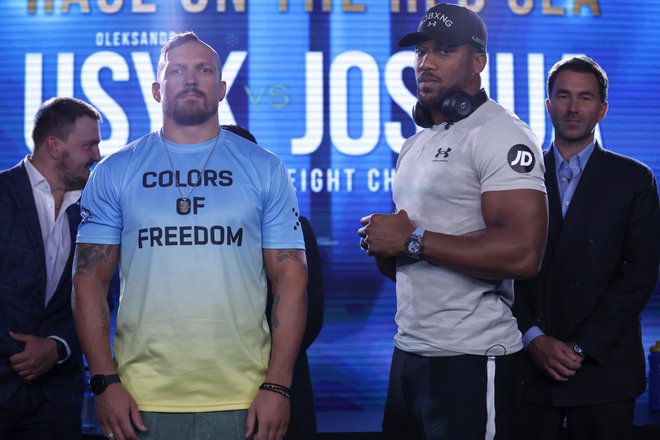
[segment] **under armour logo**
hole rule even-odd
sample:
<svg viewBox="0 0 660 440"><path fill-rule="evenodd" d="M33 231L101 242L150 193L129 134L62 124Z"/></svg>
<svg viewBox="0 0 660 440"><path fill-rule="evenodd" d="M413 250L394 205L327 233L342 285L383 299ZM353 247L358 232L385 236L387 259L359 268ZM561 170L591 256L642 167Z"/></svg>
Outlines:
<svg viewBox="0 0 660 440"><path fill-rule="evenodd" d="M446 159L448 158L449 154L452 150L451 148L443 149L444 148L439 148L435 156L436 159L442 156L442 159Z"/></svg>
<svg viewBox="0 0 660 440"><path fill-rule="evenodd" d="M507 157L508 163L513 170L519 173L529 173L534 168L535 160L533 153L528 147L522 144L517 144L510 148Z"/></svg>
<svg viewBox="0 0 660 440"><path fill-rule="evenodd" d="M427 26L428 27L433 26L435 27L437 22L435 21L431 21L433 22L429 22Z"/></svg>

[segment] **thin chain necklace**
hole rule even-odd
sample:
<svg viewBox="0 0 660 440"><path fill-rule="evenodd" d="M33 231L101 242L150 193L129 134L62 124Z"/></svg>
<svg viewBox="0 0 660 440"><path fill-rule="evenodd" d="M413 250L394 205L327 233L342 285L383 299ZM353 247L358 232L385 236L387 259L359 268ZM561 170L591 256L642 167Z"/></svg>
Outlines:
<svg viewBox="0 0 660 440"><path fill-rule="evenodd" d="M191 185L192 187L185 198L178 181L174 182L180 196L176 202L176 212L180 215L186 215L190 213L191 207L190 199L194 190L202 183L198 180L198 185ZM161 143L167 155L173 176L177 175L175 169L171 155L167 147L166 142L160 131L158 135L161 141ZM221 134L219 132L202 168L201 175L203 176L207 166L216 148Z"/></svg>

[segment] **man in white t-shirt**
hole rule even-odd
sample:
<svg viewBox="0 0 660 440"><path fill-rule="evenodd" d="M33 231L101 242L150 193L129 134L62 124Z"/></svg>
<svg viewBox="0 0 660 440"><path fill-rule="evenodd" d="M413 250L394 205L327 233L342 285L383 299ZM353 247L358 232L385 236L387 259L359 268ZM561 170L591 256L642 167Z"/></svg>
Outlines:
<svg viewBox="0 0 660 440"><path fill-rule="evenodd" d="M190 31L173 37L162 49L152 93L163 109L163 129L144 136L104 159L93 172L81 202L83 219L77 238L73 304L77 330L92 374L91 387L96 396L100 427L108 439L200 439L237 440L253 436L257 440L283 437L287 429L292 372L305 325L307 279L304 246L294 188L282 160L261 147L219 127L218 104L225 97L226 85L222 80L219 54ZM119 261L121 289L113 363L109 342L109 316L104 293ZM266 317L266 275L273 285L272 340Z"/></svg>
<svg viewBox="0 0 660 440"><path fill-rule="evenodd" d="M540 144L528 126L512 113L488 98L481 86L480 74L486 65L487 30L480 17L465 7L440 3L427 11L416 32L404 36L399 43L402 47L415 46L415 68L418 87L418 102L412 114L417 124L426 128L407 140L400 151L393 191L396 214L375 214L362 218L361 245L369 255L375 256L380 272L396 281L397 302L395 346L383 424L385 439L493 439L513 438L514 417L523 397L520 371L522 342L512 313L513 279L533 277L539 270L547 225L547 206Z"/></svg>

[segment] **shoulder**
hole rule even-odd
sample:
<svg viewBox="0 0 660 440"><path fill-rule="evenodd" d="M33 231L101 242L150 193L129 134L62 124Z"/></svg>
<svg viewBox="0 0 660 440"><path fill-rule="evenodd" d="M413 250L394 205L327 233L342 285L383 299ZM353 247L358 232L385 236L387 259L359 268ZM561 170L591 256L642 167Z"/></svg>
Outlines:
<svg viewBox="0 0 660 440"><path fill-rule="evenodd" d="M272 152L265 148L227 130L222 130L222 137L221 141L227 151L237 158L245 158L256 167L267 166L277 166L283 163L281 159Z"/></svg>
<svg viewBox="0 0 660 440"><path fill-rule="evenodd" d="M482 130L490 132L502 136L522 133L528 136L533 134L530 127L513 112L505 108L494 101L490 100L483 105L483 112L478 113L480 120L482 126Z"/></svg>
<svg viewBox="0 0 660 440"><path fill-rule="evenodd" d="M117 151L106 156L102 161L110 162L114 162L128 160L132 158L137 154L145 153L149 150L158 146L159 139L158 132L152 132L137 139L129 143L125 146Z"/></svg>
<svg viewBox="0 0 660 440"><path fill-rule="evenodd" d="M93 174L104 173L117 173L123 175L129 170L144 162L145 158L149 151L158 146L157 142L159 141L158 132L152 132L133 141L117 151L105 156L95 167Z"/></svg>
<svg viewBox="0 0 660 440"><path fill-rule="evenodd" d="M492 149L505 149L508 151L513 151L519 149L522 144L530 150L542 161L542 150L541 145L537 137L528 125L523 121L513 112L490 100L483 105L483 111L479 112L480 108L475 114L476 118L473 122L474 126L478 131L478 136L475 137L478 145Z"/></svg>
<svg viewBox="0 0 660 440"><path fill-rule="evenodd" d="M597 146L589 160L587 167L589 167L593 160L593 172L602 177L603 181L610 182L612 190L621 193L632 191L646 191L657 192L657 183L653 172L650 167L638 160Z"/></svg>
<svg viewBox="0 0 660 440"><path fill-rule="evenodd" d="M7 177L11 177L27 173L23 160L21 160L21 161L12 167L7 169L1 170L0 171L0 176Z"/></svg>
<svg viewBox="0 0 660 440"><path fill-rule="evenodd" d="M616 167L619 171L634 174L645 175L652 174L652 171L649 166L636 159L601 147L594 151L599 151L604 162L611 166Z"/></svg>
<svg viewBox="0 0 660 440"><path fill-rule="evenodd" d="M0 184L5 185L10 184L10 182L22 181L22 180L26 179L29 184L29 180L27 172L22 161L17 164L11 168L4 170L0 171Z"/></svg>

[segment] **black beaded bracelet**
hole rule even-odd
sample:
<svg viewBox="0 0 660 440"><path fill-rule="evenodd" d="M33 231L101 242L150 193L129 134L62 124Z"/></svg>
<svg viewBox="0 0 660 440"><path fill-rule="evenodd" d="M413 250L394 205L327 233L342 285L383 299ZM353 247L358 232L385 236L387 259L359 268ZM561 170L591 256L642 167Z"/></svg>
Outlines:
<svg viewBox="0 0 660 440"><path fill-rule="evenodd" d="M279 394L285 397L285 398L290 399L291 390L288 388L278 384L267 382L263 382L259 387L260 390L264 390L274 392Z"/></svg>

